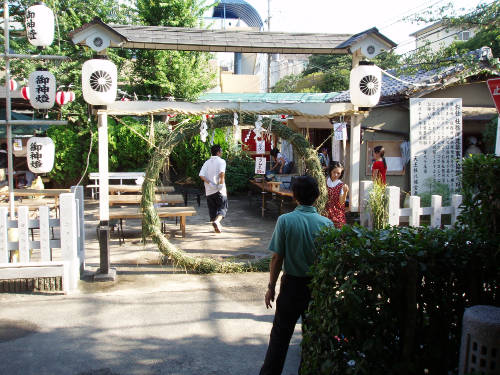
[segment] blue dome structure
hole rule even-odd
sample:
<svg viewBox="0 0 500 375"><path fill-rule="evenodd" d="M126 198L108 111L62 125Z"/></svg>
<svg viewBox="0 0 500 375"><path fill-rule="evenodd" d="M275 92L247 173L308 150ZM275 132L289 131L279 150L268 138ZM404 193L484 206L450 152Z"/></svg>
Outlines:
<svg viewBox="0 0 500 375"><path fill-rule="evenodd" d="M213 13L212 17L226 19L230 18L235 19L241 19L250 27L263 28L263 22L260 16L254 7L245 1L243 0L220 0L217 6L214 7Z"/></svg>

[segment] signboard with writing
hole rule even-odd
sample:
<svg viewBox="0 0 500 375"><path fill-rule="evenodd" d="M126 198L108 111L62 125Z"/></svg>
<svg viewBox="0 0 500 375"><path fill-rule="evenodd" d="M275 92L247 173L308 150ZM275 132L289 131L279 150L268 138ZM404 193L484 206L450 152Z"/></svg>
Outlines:
<svg viewBox="0 0 500 375"><path fill-rule="evenodd" d="M487 84L491 94L496 107L498 112L500 113L500 78L494 78L496 79L491 79L487 80Z"/></svg>
<svg viewBox="0 0 500 375"><path fill-rule="evenodd" d="M255 174L265 174L266 172L266 158L264 157L256 157L255 170Z"/></svg>
<svg viewBox="0 0 500 375"><path fill-rule="evenodd" d="M461 162L462 156L462 98L411 98L410 103L410 132L411 154L410 164L411 168L411 192L413 196L429 191L429 183L434 181L446 184L453 193L460 189Z"/></svg>
<svg viewBox="0 0 500 375"><path fill-rule="evenodd" d="M265 154L266 151L265 142L264 140L256 140L256 153L259 154Z"/></svg>
<svg viewBox="0 0 500 375"><path fill-rule="evenodd" d="M347 138L347 125L345 122L341 122L339 123L335 123L333 124L335 140L339 141L348 139Z"/></svg>

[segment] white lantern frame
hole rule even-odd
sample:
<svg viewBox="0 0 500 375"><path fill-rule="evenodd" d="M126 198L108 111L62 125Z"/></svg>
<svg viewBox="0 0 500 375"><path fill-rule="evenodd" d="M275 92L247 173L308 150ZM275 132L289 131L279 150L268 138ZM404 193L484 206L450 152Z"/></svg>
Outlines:
<svg viewBox="0 0 500 375"><path fill-rule="evenodd" d="M33 108L38 109L49 109L54 106L56 94L56 80L54 75L46 69L42 68L39 68L30 74L28 79L29 95L29 101Z"/></svg>
<svg viewBox="0 0 500 375"><path fill-rule="evenodd" d="M31 137L27 143L27 161L28 167L30 171L37 174L50 172L53 169L55 156L55 145L51 138L47 137Z"/></svg>
<svg viewBox="0 0 500 375"><path fill-rule="evenodd" d="M358 66L354 67L351 71L350 76L350 84L349 89L351 101L352 104L359 107L373 107L377 105L380 99L382 83L382 76L381 69L372 62L368 61L360 61Z"/></svg>
<svg viewBox="0 0 500 375"><path fill-rule="evenodd" d="M96 59L87 60L82 67L82 91L84 99L86 102L92 105L106 105L111 104L115 101L117 93L117 66L111 61L104 58L94 58Z"/></svg>
<svg viewBox="0 0 500 375"><path fill-rule="evenodd" d="M54 12L42 2L38 2L26 9L25 18L25 24L28 41L33 45L39 47L46 47L52 44L54 37Z"/></svg>

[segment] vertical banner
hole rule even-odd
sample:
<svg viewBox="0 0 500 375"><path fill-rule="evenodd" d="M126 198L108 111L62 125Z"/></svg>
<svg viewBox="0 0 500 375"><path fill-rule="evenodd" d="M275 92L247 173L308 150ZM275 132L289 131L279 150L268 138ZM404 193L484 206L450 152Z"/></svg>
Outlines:
<svg viewBox="0 0 500 375"><path fill-rule="evenodd" d="M339 123L335 123L333 124L335 140L339 141L346 140L347 140L347 125L345 122L341 122Z"/></svg>
<svg viewBox="0 0 500 375"><path fill-rule="evenodd" d="M265 174L266 172L266 158L264 157L256 157L255 168L255 174Z"/></svg>
<svg viewBox="0 0 500 375"><path fill-rule="evenodd" d="M411 157L410 161L411 171L411 195L417 195L428 191L429 183L433 181L439 182L447 185L452 193L460 190L460 185L462 150L462 98L410 98L410 129Z"/></svg>
<svg viewBox="0 0 500 375"><path fill-rule="evenodd" d="M332 137L332 143L331 141L332 151L331 160L334 161L342 161L341 158L341 142L336 140Z"/></svg>

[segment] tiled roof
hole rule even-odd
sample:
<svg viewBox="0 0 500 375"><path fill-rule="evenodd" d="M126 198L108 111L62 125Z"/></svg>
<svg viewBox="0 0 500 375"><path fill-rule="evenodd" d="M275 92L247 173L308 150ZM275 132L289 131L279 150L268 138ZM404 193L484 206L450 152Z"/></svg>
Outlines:
<svg viewBox="0 0 500 375"><path fill-rule="evenodd" d="M356 35L356 40L352 39L350 34L285 33L281 32L263 32L251 30L214 30L157 26L104 24L98 17L90 22L73 31L69 35L73 40L77 39L79 44L84 44L86 40L80 39L76 36L82 34L92 28L101 28L114 34L119 43L112 41L111 47L150 49L162 49L217 52L276 53L307 54L347 54L350 46L356 41L371 35L381 40L389 46L395 45L374 28Z"/></svg>
<svg viewBox="0 0 500 375"><path fill-rule="evenodd" d="M198 99L199 102L207 101L228 102L278 103L323 103L339 94L337 93L206 93L201 95Z"/></svg>
<svg viewBox="0 0 500 375"><path fill-rule="evenodd" d="M347 53L347 49L336 47L351 36L347 34L319 34L297 33L262 32L250 30L241 31L229 30L213 30L186 28L180 28L155 26L109 25L114 31L126 38L126 42L121 46L127 48L140 48L186 50L201 50L215 52L219 51L238 52L301 53L317 53L332 54Z"/></svg>
<svg viewBox="0 0 500 375"><path fill-rule="evenodd" d="M382 84L381 97L378 105L402 101L406 98L411 96L421 91L427 90L433 87L441 87L446 86L447 82L454 78L467 69L462 63L447 67L442 67L426 71L421 70L412 75L397 75L396 71L392 70L387 71L390 75L397 76L397 80L385 74L382 75ZM488 66L487 61L491 56L491 51L487 46L469 53L478 61L478 66ZM350 98L349 89L327 100L327 102L350 102ZM437 86L436 83L442 83Z"/></svg>
<svg viewBox="0 0 500 375"><path fill-rule="evenodd" d="M376 27L372 28L367 30L351 36L351 37L339 45L338 48L348 48L357 42L362 40L364 39L369 35L373 34L377 36L383 40L391 46L391 48L395 47L398 45L392 41L382 34L379 31Z"/></svg>

